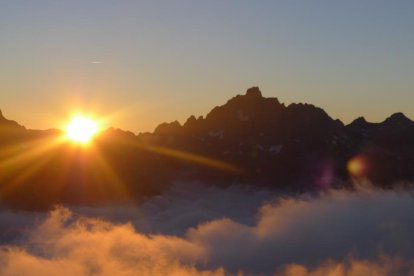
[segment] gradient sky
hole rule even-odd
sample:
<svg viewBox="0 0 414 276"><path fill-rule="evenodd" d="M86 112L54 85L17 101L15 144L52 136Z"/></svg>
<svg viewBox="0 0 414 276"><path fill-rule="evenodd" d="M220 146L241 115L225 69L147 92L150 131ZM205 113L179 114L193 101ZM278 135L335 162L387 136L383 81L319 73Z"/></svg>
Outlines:
<svg viewBox="0 0 414 276"><path fill-rule="evenodd" d="M158 123L177 119L183 123L190 115L204 115L216 105L224 104L228 99L252 86L259 86L264 96L277 97L283 102L308 102L324 108L331 116L347 122L361 115L372 121L381 121L394 112L401 111L414 119L414 1L351 0L341 1L328 0L242 1L105 1L101 0L41 1L0 1L0 108L7 117L18 121L26 127L44 129L59 126L76 110L94 113L97 117L110 115L114 126L136 132L153 130Z"/></svg>

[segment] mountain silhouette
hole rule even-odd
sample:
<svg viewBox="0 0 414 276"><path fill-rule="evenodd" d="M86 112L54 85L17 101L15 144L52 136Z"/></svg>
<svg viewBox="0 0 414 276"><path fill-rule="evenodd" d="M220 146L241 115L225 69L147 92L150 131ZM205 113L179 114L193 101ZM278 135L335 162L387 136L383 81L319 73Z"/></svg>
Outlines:
<svg viewBox="0 0 414 276"><path fill-rule="evenodd" d="M183 125L176 121L159 124L152 133L134 134L130 132L112 128L103 132L94 140L93 149L86 150L67 142L49 148L63 133L58 130L29 130L0 114L0 196L2 203L19 208L46 208L55 203L89 204L141 198L158 194L169 187L172 182L197 180L223 186L238 183L261 186L298 192L352 186L352 179L371 180L373 184L383 188L390 188L397 183L408 183L414 179L414 122L401 113L395 113L381 123L369 123L362 116L346 126L339 120L334 120L322 109L309 104L295 103L287 106L275 98L263 97L259 87L251 87L242 95L237 95L223 105L214 107L205 117L190 116ZM364 161L364 175L353 175L348 165L355 157Z"/></svg>

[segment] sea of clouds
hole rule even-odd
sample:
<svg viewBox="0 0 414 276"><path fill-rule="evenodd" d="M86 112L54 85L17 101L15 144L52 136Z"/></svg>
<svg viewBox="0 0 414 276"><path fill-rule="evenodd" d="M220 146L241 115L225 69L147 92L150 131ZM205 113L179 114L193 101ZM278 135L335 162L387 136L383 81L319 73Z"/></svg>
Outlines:
<svg viewBox="0 0 414 276"><path fill-rule="evenodd" d="M388 191L369 188L360 188L355 191L344 191L334 190L312 195L291 196L273 191L244 186L232 186L224 189L193 182L176 184L166 193L137 204L93 207L59 206L47 213L4 210L0 211L0 275L237 275L414 275L414 198L410 191Z"/></svg>

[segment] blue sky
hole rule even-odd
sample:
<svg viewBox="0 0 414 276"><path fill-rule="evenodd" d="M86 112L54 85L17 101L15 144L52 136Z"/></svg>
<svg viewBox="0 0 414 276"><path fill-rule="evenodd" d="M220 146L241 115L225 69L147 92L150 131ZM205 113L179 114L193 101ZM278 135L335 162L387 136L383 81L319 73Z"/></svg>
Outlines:
<svg viewBox="0 0 414 276"><path fill-rule="evenodd" d="M381 121L394 112L401 111L413 119L414 85L414 1L308 1L304 0L266 1L41 1L0 1L0 107L7 116L31 128L43 128L58 127L76 110L93 113L98 117L111 115L113 125L136 132L153 130L158 123L177 119L182 122L190 115L205 115L210 109L252 86L259 86L266 97L278 97L281 102L308 102L324 108L333 117L347 122L360 115L372 121Z"/></svg>

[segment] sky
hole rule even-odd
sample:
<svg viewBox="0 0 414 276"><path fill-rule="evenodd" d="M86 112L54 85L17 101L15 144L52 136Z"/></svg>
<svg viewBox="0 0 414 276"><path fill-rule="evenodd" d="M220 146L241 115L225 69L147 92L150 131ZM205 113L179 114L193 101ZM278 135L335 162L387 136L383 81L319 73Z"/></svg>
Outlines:
<svg viewBox="0 0 414 276"><path fill-rule="evenodd" d="M0 4L0 108L6 117L15 120L29 128L42 129L61 127L76 111L99 117L109 117L111 125L138 133L152 130L161 122L178 120L182 123L191 115L206 115L214 106L224 104L227 100L253 86L259 86L265 97L276 97L283 103L307 102L323 108L333 117L348 123L358 116L364 116L368 121L379 122L399 110L414 120L414 53L414 1L355 0L339 1L332 0L238 1L114 1L98 0L44 1L2 0Z"/></svg>

